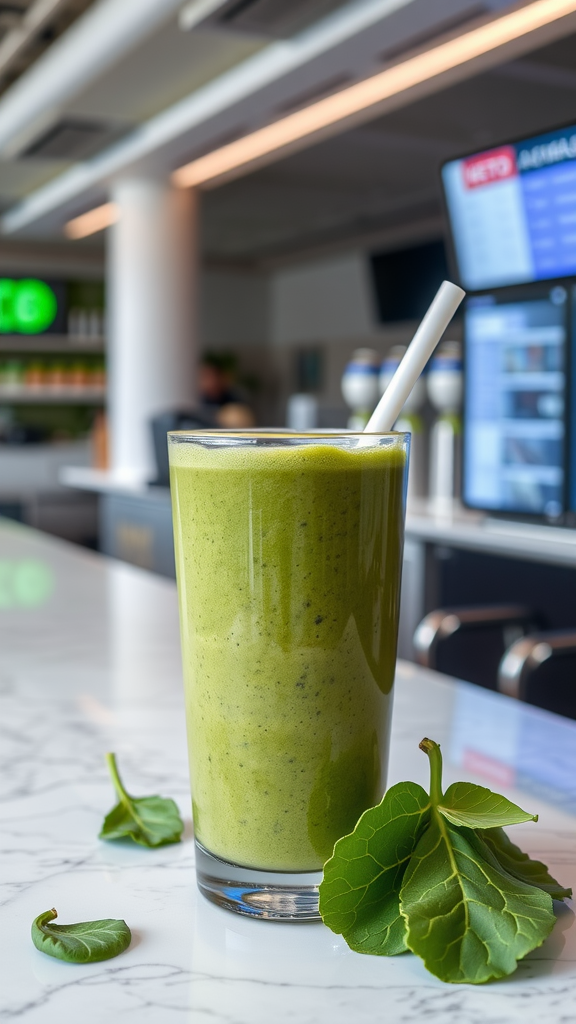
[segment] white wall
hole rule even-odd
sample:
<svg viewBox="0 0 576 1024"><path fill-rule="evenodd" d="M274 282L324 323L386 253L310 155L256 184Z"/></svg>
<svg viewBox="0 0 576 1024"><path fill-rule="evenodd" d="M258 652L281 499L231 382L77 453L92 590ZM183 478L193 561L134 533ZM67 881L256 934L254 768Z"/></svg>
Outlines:
<svg viewBox="0 0 576 1024"><path fill-rule="evenodd" d="M200 286L200 350L234 349L247 346L267 344L270 340L269 313L270 290L268 274L232 269L214 269L208 268L201 271Z"/></svg>
<svg viewBox="0 0 576 1024"><path fill-rule="evenodd" d="M276 271L271 277L271 341L277 345L324 341L328 342L371 335L377 328L368 273L367 259L363 253L353 251L330 258L301 264Z"/></svg>
<svg viewBox="0 0 576 1024"><path fill-rule="evenodd" d="M368 253L357 249L280 269L270 276L270 339L279 369L278 405L280 418L288 395L294 388L294 364L297 350L308 347L322 349L324 371L322 391L319 395L320 423L325 426L345 426L349 413L342 398L340 386L341 377L353 351L359 347L372 347L383 356L393 344L406 343L412 334L412 324L399 324L384 328L378 321Z"/></svg>
<svg viewBox="0 0 576 1024"><path fill-rule="evenodd" d="M206 268L201 277L201 314L200 349L237 351L242 372L255 374L265 383L257 408L259 423L280 426L284 421L286 398L296 389L295 365L297 350L320 347L323 354L324 379L319 401L326 426L344 426L348 414L340 392L341 376L353 350L362 346L371 346L384 355L391 345L410 340L412 324L405 324L384 328L378 323L367 253L357 249L320 259L310 260L269 271Z"/></svg>
<svg viewBox="0 0 576 1024"><path fill-rule="evenodd" d="M270 339L270 278L266 273L250 270L207 267L200 274L200 309L199 352L228 351L237 355L241 376L253 378L260 382L260 388L250 399L260 425L279 425L278 402L278 374Z"/></svg>

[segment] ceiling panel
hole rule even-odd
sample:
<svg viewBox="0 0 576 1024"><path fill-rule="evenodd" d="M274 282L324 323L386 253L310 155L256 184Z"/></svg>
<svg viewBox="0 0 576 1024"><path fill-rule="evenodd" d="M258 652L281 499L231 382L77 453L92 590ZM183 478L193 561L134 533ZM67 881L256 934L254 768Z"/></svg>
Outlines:
<svg viewBox="0 0 576 1024"><path fill-rule="evenodd" d="M67 112L80 116L108 119L116 118L136 122L143 122L194 91L261 49L268 42L247 36L205 30L185 33L178 28L177 20L173 19L123 59L122 63L110 70L65 108Z"/></svg>
<svg viewBox="0 0 576 1024"><path fill-rule="evenodd" d="M268 260L298 254L322 244L348 243L353 236L369 232L371 224L380 231L402 222L441 216L439 169L442 161L465 152L576 120L576 36L571 36L516 62L451 87L357 129L303 151L258 172L204 194L203 235L205 252L211 259Z"/></svg>
<svg viewBox="0 0 576 1024"><path fill-rule="evenodd" d="M24 198L27 194L43 185L57 174L66 170L69 164L61 161L36 159L30 160L0 161L0 209L6 209L19 199Z"/></svg>

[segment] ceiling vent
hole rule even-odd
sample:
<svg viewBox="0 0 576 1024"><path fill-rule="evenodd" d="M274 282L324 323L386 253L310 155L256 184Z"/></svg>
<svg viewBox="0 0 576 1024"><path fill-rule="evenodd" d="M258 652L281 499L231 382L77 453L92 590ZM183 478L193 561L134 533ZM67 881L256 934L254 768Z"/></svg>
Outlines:
<svg viewBox="0 0 576 1024"><path fill-rule="evenodd" d="M128 131L128 127L93 121L67 118L59 121L28 146L19 156L25 158L48 159L72 162L77 162L89 158Z"/></svg>
<svg viewBox="0 0 576 1024"><path fill-rule="evenodd" d="M180 15L180 27L185 30L200 28L215 28L267 38L287 38L292 36L346 4L346 0L277 0L225 0L221 3L216 0L194 0L183 8Z"/></svg>

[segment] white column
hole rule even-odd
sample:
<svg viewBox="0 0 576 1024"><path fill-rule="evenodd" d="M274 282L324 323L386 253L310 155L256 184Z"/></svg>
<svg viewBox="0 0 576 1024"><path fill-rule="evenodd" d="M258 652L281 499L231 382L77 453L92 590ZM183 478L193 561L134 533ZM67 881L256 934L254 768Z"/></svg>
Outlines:
<svg viewBox="0 0 576 1024"><path fill-rule="evenodd" d="M136 481L153 477L154 467L149 421L154 414L179 406L190 407L194 394L196 283L197 197L192 190L173 189L166 181L147 178L132 178L118 181L113 187L111 198L119 207L119 220L110 228L107 264L108 321L108 407L110 438L110 467L115 476Z"/></svg>

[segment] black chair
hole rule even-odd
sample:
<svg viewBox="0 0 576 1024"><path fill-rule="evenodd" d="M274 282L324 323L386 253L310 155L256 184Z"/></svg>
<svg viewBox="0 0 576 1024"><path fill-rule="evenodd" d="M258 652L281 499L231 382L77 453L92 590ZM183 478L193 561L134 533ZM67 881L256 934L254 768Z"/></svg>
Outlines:
<svg viewBox="0 0 576 1024"><path fill-rule="evenodd" d="M517 640L508 648L501 661L498 672L498 687L499 691L515 698L576 720L576 631L542 632Z"/></svg>
<svg viewBox="0 0 576 1024"><path fill-rule="evenodd" d="M414 636L415 659L419 664L490 689L497 689L498 669L503 655L513 642L536 630L541 625L530 609L516 605L478 606L438 609L428 614L417 627Z"/></svg>

